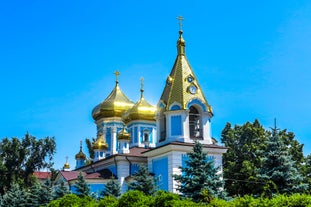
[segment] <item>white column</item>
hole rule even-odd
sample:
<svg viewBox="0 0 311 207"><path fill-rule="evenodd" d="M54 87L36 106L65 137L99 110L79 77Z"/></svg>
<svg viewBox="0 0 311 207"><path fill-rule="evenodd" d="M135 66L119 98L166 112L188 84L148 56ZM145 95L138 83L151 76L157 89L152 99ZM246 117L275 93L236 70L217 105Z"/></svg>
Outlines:
<svg viewBox="0 0 311 207"><path fill-rule="evenodd" d="M125 181L125 179L128 175L129 177L129 163L126 161L121 161L117 163L117 172L118 180L120 184L121 188L121 194L125 193L128 189L127 185Z"/></svg>
<svg viewBox="0 0 311 207"><path fill-rule="evenodd" d="M111 155L116 154L117 154L117 150L115 149L117 149L116 144L117 146L117 128L118 127L114 126L110 129L112 130L111 147Z"/></svg>

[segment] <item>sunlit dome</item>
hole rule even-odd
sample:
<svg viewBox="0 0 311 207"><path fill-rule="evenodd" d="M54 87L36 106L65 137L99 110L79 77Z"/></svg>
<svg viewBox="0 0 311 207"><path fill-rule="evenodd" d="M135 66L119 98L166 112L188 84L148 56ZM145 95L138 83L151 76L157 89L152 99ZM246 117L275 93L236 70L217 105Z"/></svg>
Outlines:
<svg viewBox="0 0 311 207"><path fill-rule="evenodd" d="M142 82L141 93L141 97L139 100L133 107L126 111L122 117L123 121L126 123L127 123L134 120L144 120L155 121L156 107L147 102L143 94L144 90L143 89L143 84Z"/></svg>
<svg viewBox="0 0 311 207"><path fill-rule="evenodd" d="M134 104L131 100L126 97L125 95L121 90L118 83L118 80L116 80L116 84L114 88L107 98L101 103L99 104L93 109L92 114L93 119L96 121L102 118L113 117L121 117L124 112L131 108ZM118 76L119 74L118 72L114 73Z"/></svg>

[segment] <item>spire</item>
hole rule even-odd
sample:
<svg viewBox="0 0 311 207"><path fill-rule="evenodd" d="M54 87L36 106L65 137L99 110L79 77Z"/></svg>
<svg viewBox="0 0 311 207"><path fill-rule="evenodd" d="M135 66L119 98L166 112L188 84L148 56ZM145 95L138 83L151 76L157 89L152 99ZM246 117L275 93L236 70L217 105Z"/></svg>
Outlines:
<svg viewBox="0 0 311 207"><path fill-rule="evenodd" d="M120 74L120 73L117 69L114 73L116 77L116 85L118 85L119 81L118 82L118 77Z"/></svg>
<svg viewBox="0 0 311 207"><path fill-rule="evenodd" d="M140 79L141 83L141 87L140 91L141 93L141 98L143 98L144 93L143 95L144 91L144 78L142 77Z"/></svg>
<svg viewBox="0 0 311 207"><path fill-rule="evenodd" d="M182 21L184 20L182 16L180 16L176 18L179 20L179 28L180 26L179 33L179 38L177 42L177 45L178 55L185 55L185 40L183 38L182 33L183 35L182 26Z"/></svg>
<svg viewBox="0 0 311 207"><path fill-rule="evenodd" d="M203 110L204 112L208 112L212 115L212 108L208 103L205 97L197 79L189 63L185 54L185 41L182 36L183 33L182 28L182 21L183 19L180 15L177 19L179 20L179 38L177 42L177 46L178 52L176 59L170 74L169 75L166 82L166 85L161 96L160 102L164 103L165 110L169 110L169 108L172 104L176 103L180 104L182 110L188 109L188 104L196 100L202 104Z"/></svg>

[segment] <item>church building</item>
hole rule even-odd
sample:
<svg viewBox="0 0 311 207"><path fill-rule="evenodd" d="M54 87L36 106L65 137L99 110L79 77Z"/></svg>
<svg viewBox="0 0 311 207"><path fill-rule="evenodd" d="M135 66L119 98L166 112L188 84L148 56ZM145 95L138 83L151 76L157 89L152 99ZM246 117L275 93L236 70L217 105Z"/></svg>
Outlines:
<svg viewBox="0 0 311 207"><path fill-rule="evenodd" d="M120 184L122 193L127 192L127 182L131 180L131 176L136 173L140 165L147 165L148 169L156 178L159 189L176 193L177 184L172 175L181 173L179 167L184 166L187 158L186 153L192 151L195 139L201 142L210 159L214 159L214 163L222 172L222 155L226 152L227 148L218 145L211 137L211 121L213 117L212 107L208 102L200 86L197 78L187 59L185 49L185 42L182 29L180 28L177 44L177 55L171 71L168 75L165 86L157 106L153 106L145 99L144 94L143 79L141 83L140 98L135 104L122 92L118 78L119 72L115 71L116 79L115 86L107 97L93 109L92 114L96 127L97 138L93 145L95 156L91 164L85 164L86 156L82 150L82 143L79 151L76 156L76 165L73 171L68 170L68 162L66 169L58 174L57 180L63 179L70 187L77 179L78 172L82 172L93 192L102 191L109 180L116 179Z"/></svg>

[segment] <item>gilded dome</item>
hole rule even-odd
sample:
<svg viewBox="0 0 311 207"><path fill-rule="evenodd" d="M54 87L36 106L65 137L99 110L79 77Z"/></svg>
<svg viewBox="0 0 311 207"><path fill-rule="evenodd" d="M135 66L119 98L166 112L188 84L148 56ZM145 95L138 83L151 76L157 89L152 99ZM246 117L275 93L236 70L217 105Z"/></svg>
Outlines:
<svg viewBox="0 0 311 207"><path fill-rule="evenodd" d="M144 120L155 121L156 107L148 103L145 99L143 95L143 89L141 89L141 97L139 100L132 108L125 112L122 118L125 123L127 123L133 120Z"/></svg>
<svg viewBox="0 0 311 207"><path fill-rule="evenodd" d="M82 140L80 143L80 151L75 155L75 159L78 160L78 159L85 160L86 159L86 155L83 153L82 148Z"/></svg>
<svg viewBox="0 0 311 207"><path fill-rule="evenodd" d="M97 139L93 145L93 149L96 150L106 150L108 149L108 145L105 140L103 136L103 134L99 134Z"/></svg>
<svg viewBox="0 0 311 207"><path fill-rule="evenodd" d="M66 157L66 162L63 167L64 170L69 170L70 168L70 166L68 162L68 157Z"/></svg>
<svg viewBox="0 0 311 207"><path fill-rule="evenodd" d="M96 121L102 118L109 117L121 117L124 112L132 107L134 104L131 100L127 98L123 92L121 90L118 84L118 80L117 79L115 87L109 95L103 102L99 104L93 109L92 114L93 119Z"/></svg>
<svg viewBox="0 0 311 207"><path fill-rule="evenodd" d="M130 135L125 128L125 125L121 131L120 131L118 135L118 139L119 141L122 140L129 141L131 136Z"/></svg>

